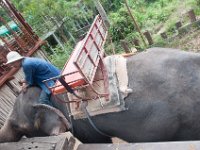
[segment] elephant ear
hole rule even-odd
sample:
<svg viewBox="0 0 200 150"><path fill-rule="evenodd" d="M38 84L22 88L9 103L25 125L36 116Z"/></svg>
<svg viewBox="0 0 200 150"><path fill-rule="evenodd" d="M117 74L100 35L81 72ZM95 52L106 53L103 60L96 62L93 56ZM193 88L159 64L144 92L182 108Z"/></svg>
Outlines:
<svg viewBox="0 0 200 150"><path fill-rule="evenodd" d="M53 107L43 104L37 104L33 106L36 111L34 122L34 127L39 130L41 130L48 134L48 135L52 135L57 134L64 132L69 131L71 127L71 125L67 119L65 117L61 111Z"/></svg>

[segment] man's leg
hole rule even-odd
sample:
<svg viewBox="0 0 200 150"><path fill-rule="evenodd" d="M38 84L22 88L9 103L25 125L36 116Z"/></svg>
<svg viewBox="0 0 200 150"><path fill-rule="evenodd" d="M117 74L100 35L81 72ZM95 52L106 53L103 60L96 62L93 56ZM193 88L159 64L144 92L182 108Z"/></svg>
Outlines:
<svg viewBox="0 0 200 150"><path fill-rule="evenodd" d="M50 100L50 95L48 94L43 90L42 89L39 99L39 103L48 105L53 106Z"/></svg>

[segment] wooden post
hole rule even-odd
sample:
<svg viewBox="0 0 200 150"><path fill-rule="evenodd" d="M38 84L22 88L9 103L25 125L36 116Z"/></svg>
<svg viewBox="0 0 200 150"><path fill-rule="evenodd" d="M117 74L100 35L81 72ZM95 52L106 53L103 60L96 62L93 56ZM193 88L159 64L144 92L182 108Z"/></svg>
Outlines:
<svg viewBox="0 0 200 150"><path fill-rule="evenodd" d="M182 25L181 21L177 21L179 22L176 22L176 28L179 29Z"/></svg>
<svg viewBox="0 0 200 150"><path fill-rule="evenodd" d="M76 44L76 41L74 37L71 32L70 33L65 25L64 23L64 28L65 30L68 34L74 43Z"/></svg>
<svg viewBox="0 0 200 150"><path fill-rule="evenodd" d="M116 54L115 49L115 47L113 43L111 35L108 35L108 38L110 41L111 46L112 50L112 54L115 55Z"/></svg>
<svg viewBox="0 0 200 150"><path fill-rule="evenodd" d="M139 41L136 37L134 40L133 38L133 43L137 49L138 48L140 47Z"/></svg>
<svg viewBox="0 0 200 150"><path fill-rule="evenodd" d="M65 50L63 45L59 39L56 35L55 33L51 34L53 35L53 37L55 40L63 50Z"/></svg>
<svg viewBox="0 0 200 150"><path fill-rule="evenodd" d="M130 17L131 17L136 28L140 35L142 40L145 47L147 47L147 45L144 38L142 33L136 21L131 12L130 8L129 8L127 0L125 0L125 4L129 13Z"/></svg>
<svg viewBox="0 0 200 150"><path fill-rule="evenodd" d="M95 6L97 9L99 13L102 18L103 22L104 22L107 29L110 27L110 23L108 19L107 15L103 7L99 1L100 0L95 0L93 1L95 5Z"/></svg>
<svg viewBox="0 0 200 150"><path fill-rule="evenodd" d="M145 31L144 34L148 41L149 45L152 45L153 44L153 40L150 33L148 32L150 31Z"/></svg>
<svg viewBox="0 0 200 150"><path fill-rule="evenodd" d="M188 15L190 19L191 23L196 21L196 17L193 9L189 10L191 11L188 11Z"/></svg>
<svg viewBox="0 0 200 150"><path fill-rule="evenodd" d="M167 39L168 38L166 32L162 32L164 33L161 33L161 37L164 39Z"/></svg>
<svg viewBox="0 0 200 150"><path fill-rule="evenodd" d="M128 46L128 42L124 40L122 40L120 41L121 45L125 51L126 53L130 53L130 50Z"/></svg>
<svg viewBox="0 0 200 150"><path fill-rule="evenodd" d="M49 43L47 40L47 45L46 45L55 56L56 52L55 51Z"/></svg>

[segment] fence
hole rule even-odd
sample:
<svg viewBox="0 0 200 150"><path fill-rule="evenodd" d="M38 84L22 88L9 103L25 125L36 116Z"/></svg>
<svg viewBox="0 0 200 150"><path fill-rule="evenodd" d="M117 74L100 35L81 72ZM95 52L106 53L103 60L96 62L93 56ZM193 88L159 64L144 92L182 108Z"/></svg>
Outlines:
<svg viewBox="0 0 200 150"><path fill-rule="evenodd" d="M190 10L184 14L184 17L187 17L190 22L185 22L185 24L183 24L183 22L179 20L174 24L174 34L167 34L171 31L165 31L160 33L160 37L165 41L168 42L173 40L174 38L179 37L180 37L185 34L191 31L192 29L190 28L194 28L194 30L198 30L196 29L200 28L200 20L198 20L194 12L194 10L190 9L192 10ZM140 40L138 38L134 38L131 43L125 40L121 40L121 45L126 53L129 53L131 50L130 46L131 47L141 48ZM149 46L153 46L155 44L153 36L150 31L146 31L143 33L149 45Z"/></svg>

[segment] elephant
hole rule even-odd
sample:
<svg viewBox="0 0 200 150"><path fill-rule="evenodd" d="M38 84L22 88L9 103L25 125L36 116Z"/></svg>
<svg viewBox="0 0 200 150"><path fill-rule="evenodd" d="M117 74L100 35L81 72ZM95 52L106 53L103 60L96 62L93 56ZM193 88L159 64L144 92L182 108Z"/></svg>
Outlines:
<svg viewBox="0 0 200 150"><path fill-rule="evenodd" d="M132 56L127 57L127 67L129 83L129 87L133 91L124 99L125 103L125 110L118 112L113 112L88 117L91 119L85 118L76 120L72 117L70 115L66 105L59 103L55 105L63 114L70 123L69 128L65 131L71 131L75 137L84 143L111 143L111 137L117 137L128 142L148 142L169 141L192 140L200 140L200 85L200 54L176 49L164 48L157 48L151 48ZM28 89L28 93L25 93L25 98L32 99L36 99L39 88L37 87L32 87ZM13 126L23 132L23 126L17 125ZM15 135L19 138L19 133ZM0 140L2 136L0 131ZM30 120L27 121L29 124Z"/></svg>
<svg viewBox="0 0 200 150"><path fill-rule="evenodd" d="M16 99L12 110L0 131L0 143L7 142L13 142L18 141L20 140L22 136L31 137L44 136L53 135L57 135L61 133L63 133L69 129L71 125L61 111L53 107L43 104L38 103L38 98L40 94L41 90L40 88L32 88L32 87L28 89L26 93L21 92L17 98Z"/></svg>

